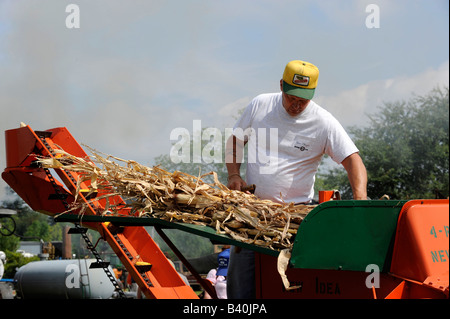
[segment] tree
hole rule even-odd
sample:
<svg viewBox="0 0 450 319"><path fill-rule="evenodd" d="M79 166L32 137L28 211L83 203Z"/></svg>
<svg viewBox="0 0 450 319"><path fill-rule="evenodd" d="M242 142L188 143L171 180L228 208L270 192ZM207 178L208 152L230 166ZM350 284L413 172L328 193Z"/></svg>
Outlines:
<svg viewBox="0 0 450 319"><path fill-rule="evenodd" d="M370 125L362 128L354 127L348 129L355 143L366 166L368 174L368 196L375 199L387 194L392 199L402 199L448 197L449 193L449 88L442 89L437 88L423 96L414 96L408 101L399 101L391 103L385 103L376 114L369 116ZM336 169L320 176L326 185L332 183L337 184L344 197L351 198L351 191L344 169Z"/></svg>
<svg viewBox="0 0 450 319"><path fill-rule="evenodd" d="M17 271L17 269L26 264L33 261L38 261L39 257L35 256L31 257L25 257L19 252L15 252L7 250L6 251L7 262L5 265L5 269L4 278L8 278L10 279L14 278L15 274Z"/></svg>
<svg viewBox="0 0 450 319"><path fill-rule="evenodd" d="M15 251L19 246L19 240L42 240L46 242L53 241L58 241L62 240L62 225L59 223L54 223L51 217L45 215L32 210L11 188L7 187L8 199L2 202L1 206L5 208L14 210L18 213L13 216L16 224L16 228L14 235L6 237L2 236L0 238L0 249Z"/></svg>

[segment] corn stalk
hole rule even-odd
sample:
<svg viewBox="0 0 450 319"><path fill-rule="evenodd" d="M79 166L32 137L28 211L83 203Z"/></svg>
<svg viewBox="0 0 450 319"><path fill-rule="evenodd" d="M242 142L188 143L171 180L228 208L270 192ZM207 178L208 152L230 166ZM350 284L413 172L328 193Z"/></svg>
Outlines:
<svg viewBox="0 0 450 319"><path fill-rule="evenodd" d="M80 192L82 183L90 180L88 194L96 192L103 194L89 200L94 201L106 199L106 206L102 214L116 214L123 206L119 207L109 202L108 197L119 195L123 198L132 216L160 218L167 221L209 226L215 228L218 233L227 234L238 241L278 250L292 248L293 239L302 220L315 206L309 205L295 205L291 203L276 203L269 200L262 200L252 194L229 189L219 181L216 172L195 176L178 171L169 172L158 166L149 167L132 160L126 160L99 152L89 148L92 154L91 158L82 158L74 156L62 150L56 150L57 154L56 158L39 158L40 163L44 167L77 172L82 177L78 180L76 194ZM76 198L71 210L79 209L80 213L84 211L86 205ZM213 183L205 183L203 177L213 175Z"/></svg>

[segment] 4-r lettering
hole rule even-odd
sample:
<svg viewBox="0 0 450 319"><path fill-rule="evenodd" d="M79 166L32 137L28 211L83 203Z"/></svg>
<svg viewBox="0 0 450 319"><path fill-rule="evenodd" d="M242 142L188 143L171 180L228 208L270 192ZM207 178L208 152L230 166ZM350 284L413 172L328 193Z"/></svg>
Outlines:
<svg viewBox="0 0 450 319"><path fill-rule="evenodd" d="M438 237L438 233L444 233L447 238L448 238L449 234L449 226L444 226L443 229L438 229L437 232L435 226L432 226L430 231L430 235L431 235L436 238Z"/></svg>

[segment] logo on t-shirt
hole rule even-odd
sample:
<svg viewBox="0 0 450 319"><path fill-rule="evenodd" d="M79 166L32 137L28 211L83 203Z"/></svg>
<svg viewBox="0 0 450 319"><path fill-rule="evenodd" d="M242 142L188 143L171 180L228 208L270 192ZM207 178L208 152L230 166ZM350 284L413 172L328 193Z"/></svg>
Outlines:
<svg viewBox="0 0 450 319"><path fill-rule="evenodd" d="M296 141L294 145L294 148L296 148L300 150L301 151L308 151L308 149L309 145L298 141Z"/></svg>
<svg viewBox="0 0 450 319"><path fill-rule="evenodd" d="M304 86L308 86L310 78L308 76L298 75L300 74L295 74L293 80L293 84Z"/></svg>

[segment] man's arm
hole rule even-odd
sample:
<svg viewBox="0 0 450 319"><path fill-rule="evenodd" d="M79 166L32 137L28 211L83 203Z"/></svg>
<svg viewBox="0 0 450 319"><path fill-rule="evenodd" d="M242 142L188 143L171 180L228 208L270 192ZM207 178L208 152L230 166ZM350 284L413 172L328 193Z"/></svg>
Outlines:
<svg viewBox="0 0 450 319"><path fill-rule="evenodd" d="M353 194L353 198L356 200L367 200L367 174L365 166L361 158L358 153L354 153L349 156L342 161L342 164L346 170Z"/></svg>
<svg viewBox="0 0 450 319"><path fill-rule="evenodd" d="M226 146L226 152L225 161L228 172L228 188L235 190L239 190L246 185L245 181L240 177L240 168L242 161L243 154L243 150L245 142L237 139L233 134L228 140Z"/></svg>

